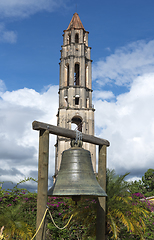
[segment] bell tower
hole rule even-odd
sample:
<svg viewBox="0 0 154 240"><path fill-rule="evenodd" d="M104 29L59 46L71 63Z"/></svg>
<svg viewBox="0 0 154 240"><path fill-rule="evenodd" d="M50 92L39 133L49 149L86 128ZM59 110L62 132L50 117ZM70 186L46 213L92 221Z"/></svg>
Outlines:
<svg viewBox="0 0 154 240"><path fill-rule="evenodd" d="M57 126L70 129L75 129L73 128L76 124L77 129L85 134L94 135L94 112L95 110L92 104L92 72L91 65L92 61L90 55L91 49L88 45L88 34L90 33L85 30L81 21L77 13L74 14L68 27L64 32L63 37L63 43L61 51L60 66L59 89L59 107L57 117ZM61 156L62 152L70 147L70 139L65 138L58 136L57 138L55 158L55 177L59 171L61 160ZM83 143L83 147L91 152L91 155L94 172L96 172L96 149L95 145L87 143Z"/></svg>

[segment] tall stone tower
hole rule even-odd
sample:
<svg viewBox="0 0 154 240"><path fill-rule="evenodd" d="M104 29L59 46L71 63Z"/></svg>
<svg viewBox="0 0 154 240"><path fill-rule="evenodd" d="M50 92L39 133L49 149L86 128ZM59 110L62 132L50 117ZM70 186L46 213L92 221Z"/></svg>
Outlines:
<svg viewBox="0 0 154 240"><path fill-rule="evenodd" d="M71 21L68 27L64 32L63 37L63 43L61 51L60 66L59 94L59 107L57 117L57 125L61 127L71 129L76 124L78 130L82 132L90 135L94 135L94 112L95 110L92 104L92 72L91 65L92 61L90 55L91 48L88 45L88 33L84 28L82 23L77 13L74 13ZM55 176L56 176L60 167L61 160L61 156L62 152L70 147L70 139L65 138L58 136L57 138L55 158ZM83 147L91 152L92 161L94 170L96 173L96 149L95 145L87 143L83 143Z"/></svg>

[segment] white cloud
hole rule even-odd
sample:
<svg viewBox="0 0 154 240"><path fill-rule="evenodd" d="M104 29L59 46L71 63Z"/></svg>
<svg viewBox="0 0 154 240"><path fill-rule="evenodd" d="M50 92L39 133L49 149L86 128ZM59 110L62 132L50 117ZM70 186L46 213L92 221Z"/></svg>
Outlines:
<svg viewBox="0 0 154 240"><path fill-rule="evenodd" d="M18 182L25 177L30 177L37 178L38 158L38 150L39 132L32 130L32 122L36 120L56 125L56 117L58 106L58 86L51 86L48 90L40 94L34 90L25 88L10 92L8 91L1 93L0 104L0 124L1 122L0 131L0 159L1 163L0 174L0 181L9 181ZM54 152L55 136L52 135L50 138L50 163L49 174L50 180L53 173L54 175Z"/></svg>
<svg viewBox="0 0 154 240"><path fill-rule="evenodd" d="M153 106L154 98L154 40L147 42L143 41L139 41L129 44L125 47L118 49L104 60L98 61L93 67L94 80L99 84L99 91L94 91L93 95L96 112L95 113L95 119L96 133L99 137L108 139L111 143L111 145L108 149L108 167L115 169L117 173L122 174L130 171L129 179L139 179L148 169L153 167L153 161L154 151L153 147L154 143L154 110ZM118 95L116 94L117 86L114 88L115 85L128 87L128 92ZM104 85L108 85L108 89L112 89L117 96L115 99L112 91L104 91L100 88Z"/></svg>
<svg viewBox="0 0 154 240"><path fill-rule="evenodd" d="M67 1L59 0L1 0L0 3L0 14L1 18L6 17L21 17L23 18L36 13L40 11L51 11L55 10L55 8L65 5Z"/></svg>
<svg viewBox="0 0 154 240"><path fill-rule="evenodd" d="M133 178L134 176L141 177L148 168L153 168L154 150L154 109L153 105L154 99L154 73L151 73L135 78L131 85L129 92L122 94L118 96L115 102L109 102L101 100L94 99L94 102L96 110L95 116L96 122L96 134L100 137L108 139L111 143L111 145L108 149L108 167L115 169L118 173L123 174L130 171Z"/></svg>
<svg viewBox="0 0 154 240"><path fill-rule="evenodd" d="M111 51L110 47L106 47L108 48L106 48L104 49L110 52Z"/></svg>
<svg viewBox="0 0 154 240"><path fill-rule="evenodd" d="M110 91L102 91L98 90L100 91L96 90L93 92L93 98L96 99L111 99L115 98L114 94Z"/></svg>
<svg viewBox="0 0 154 240"><path fill-rule="evenodd" d="M17 39L17 34L13 31L7 30L5 27L4 23L0 23L0 42L1 42L16 43Z"/></svg>
<svg viewBox="0 0 154 240"><path fill-rule="evenodd" d="M115 84L121 86L130 86L130 84L136 77L150 72L154 72L154 40L152 40L148 42L143 41L139 41L129 44L125 47L122 47L116 50L114 54L112 54L104 59L106 60L101 60L97 62L93 65L93 79L97 81L100 85L111 84Z"/></svg>
<svg viewBox="0 0 154 240"><path fill-rule="evenodd" d="M128 182L132 182L142 180L142 178L140 177L134 177L127 179ZM129 178L129 175L128 176Z"/></svg>
<svg viewBox="0 0 154 240"><path fill-rule="evenodd" d="M4 81L0 79L0 95L1 97L1 93L5 91L6 89L6 87Z"/></svg>

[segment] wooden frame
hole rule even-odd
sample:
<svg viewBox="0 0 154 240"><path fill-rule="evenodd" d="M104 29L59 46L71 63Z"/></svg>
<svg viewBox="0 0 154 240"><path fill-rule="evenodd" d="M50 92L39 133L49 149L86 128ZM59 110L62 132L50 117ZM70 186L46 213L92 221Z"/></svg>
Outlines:
<svg viewBox="0 0 154 240"><path fill-rule="evenodd" d="M52 134L69 138L74 139L76 138L76 131L63 128L45 123L34 121L32 125L33 130L40 130L39 143L39 154L38 171L38 175L37 210L37 220L36 229L39 226L46 208L47 201L48 179L48 169L49 147L49 134ZM82 141L94 144L99 146L99 151L98 174L98 181L101 187L106 191L106 147L110 146L109 141L91 135L83 134L82 132ZM105 223L106 201L106 197L99 197L97 204L97 209L96 232L96 240L105 240ZM40 229L36 237L36 240L45 240L45 227L46 229L45 222Z"/></svg>

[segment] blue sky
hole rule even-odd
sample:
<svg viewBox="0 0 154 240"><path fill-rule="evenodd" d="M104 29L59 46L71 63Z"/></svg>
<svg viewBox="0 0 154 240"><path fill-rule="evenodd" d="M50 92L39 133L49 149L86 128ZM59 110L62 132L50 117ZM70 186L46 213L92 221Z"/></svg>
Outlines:
<svg viewBox="0 0 154 240"><path fill-rule="evenodd" d="M37 178L38 133L31 129L31 123L35 120L47 122L56 125L56 116L58 105L59 63L63 31L67 28L73 14L77 11L84 26L89 33L89 44L92 48L91 55L93 62L93 102L96 108L95 121L96 135L107 139L111 142L111 146L108 150L108 167L115 169L117 173L124 174L129 170L131 179L139 179L148 168L153 168L153 162L154 152L153 148L154 140L154 112L153 108L154 94L154 4L153 0L103 0L90 1L56 0L0 0L0 123L0 140L1 144L0 157L1 164L0 171L0 181L10 181L17 182L25 177L32 177ZM51 176L54 172L54 151L55 137L51 136L50 171ZM27 187L36 188L33 184L28 183Z"/></svg>
<svg viewBox="0 0 154 240"><path fill-rule="evenodd" d="M91 1L77 1L56 1L58 6L52 7L51 1L38 1L38 11L36 1L16 1L2 0L0 13L1 17L0 46L1 52L0 56L1 68L1 77L4 81L8 90L14 90L25 87L32 88L40 92L44 85L57 84L58 82L60 50L62 43L62 38L63 30L66 29L76 9L86 30L90 31L89 38L89 44L92 48L92 58L95 64L99 59L103 59L115 52L117 48L125 46L130 43L136 41L146 39L146 41L153 39L153 23L154 19L153 12L154 5L153 1L126 1L117 1L113 0L107 1L95 1L95 4ZM12 34L9 39L2 38L5 32ZM20 2L26 3L23 6Z"/></svg>

